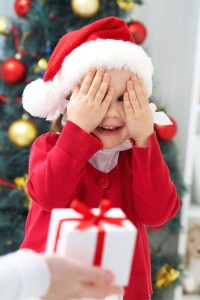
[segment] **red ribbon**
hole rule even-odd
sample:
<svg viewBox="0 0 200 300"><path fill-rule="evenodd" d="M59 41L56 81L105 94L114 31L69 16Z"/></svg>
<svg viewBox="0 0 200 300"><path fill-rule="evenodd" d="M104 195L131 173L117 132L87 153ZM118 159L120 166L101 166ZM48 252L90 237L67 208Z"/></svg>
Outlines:
<svg viewBox="0 0 200 300"><path fill-rule="evenodd" d="M1 177L0 179L0 185L5 186L12 188L17 188L16 184L12 184L14 183L4 181Z"/></svg>
<svg viewBox="0 0 200 300"><path fill-rule="evenodd" d="M21 49L19 36L17 30L17 26L15 25L12 26L12 31L15 44L15 45L17 52L24 56L25 55L30 55L30 51L24 51Z"/></svg>
<svg viewBox="0 0 200 300"><path fill-rule="evenodd" d="M35 58L40 59L41 57L41 56L37 54L35 55L31 55L33 54L29 51L25 51L22 49L21 42L19 36L18 30L16 25L13 25L11 29L13 36L14 41L16 50L17 50L17 52L23 56L32 56L30 55L37 57Z"/></svg>
<svg viewBox="0 0 200 300"><path fill-rule="evenodd" d="M103 253L105 237L106 232L104 230L102 222L106 222L118 226L123 227L122 221L127 220L126 218L116 218L108 217L104 214L112 208L112 204L109 200L103 199L102 198L99 215L95 215L90 208L89 208L81 202L79 200L75 199L76 200L73 200L70 206L72 208L82 215L82 219L78 218L74 218L60 219L56 235L56 239L54 248L54 252L56 252L62 224L67 221L79 221L79 225L75 227L75 229L80 230L84 230L90 227L95 226L97 227L98 231L96 247L95 253L93 261L93 265L101 265L101 264Z"/></svg>

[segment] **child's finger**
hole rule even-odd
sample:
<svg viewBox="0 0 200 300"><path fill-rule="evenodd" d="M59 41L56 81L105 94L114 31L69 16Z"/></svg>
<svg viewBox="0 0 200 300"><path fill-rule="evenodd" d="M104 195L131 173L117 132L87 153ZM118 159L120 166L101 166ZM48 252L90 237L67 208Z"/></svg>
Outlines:
<svg viewBox="0 0 200 300"><path fill-rule="evenodd" d="M114 88L112 87L110 87L104 99L101 103L101 108L106 111L107 111L108 108L113 98L114 92Z"/></svg>
<svg viewBox="0 0 200 300"><path fill-rule="evenodd" d="M92 68L92 70L91 68L85 77L81 85L80 89L79 93L80 91L80 95L85 96L88 92L93 80L96 73L96 69Z"/></svg>
<svg viewBox="0 0 200 300"><path fill-rule="evenodd" d="M141 85L138 78L136 77L138 76L135 76L131 77L131 80L133 84L134 89L136 96L136 97L141 108L143 108L146 103L142 88L141 89Z"/></svg>
<svg viewBox="0 0 200 300"><path fill-rule="evenodd" d="M140 110L140 104L138 100L137 95L135 91L133 86L133 82L130 80L128 80L127 85L127 92L128 90L130 104L132 105L132 108L135 114L136 113Z"/></svg>
<svg viewBox="0 0 200 300"><path fill-rule="evenodd" d="M123 101L125 114L127 119L131 116L130 115L134 113L133 110L130 100L129 93L127 92L125 92L124 95L123 99L125 100Z"/></svg>
<svg viewBox="0 0 200 300"><path fill-rule="evenodd" d="M88 95L90 96L90 100L94 101L96 94L99 88L102 81L102 79L104 75L105 70L103 68L99 68L96 73L94 78L89 88Z"/></svg>
<svg viewBox="0 0 200 300"><path fill-rule="evenodd" d="M149 106L149 99L146 92L144 88L141 80L137 77L134 80L132 77L132 81L133 79L135 83L134 87L136 88L138 96L138 101L139 101L142 108L147 106L148 104Z"/></svg>
<svg viewBox="0 0 200 300"><path fill-rule="evenodd" d="M70 100L74 100L72 99L76 98L77 94L78 95L80 88L80 86L79 85L75 85L74 89L70 98Z"/></svg>
<svg viewBox="0 0 200 300"><path fill-rule="evenodd" d="M103 77L98 90L95 97L94 101L97 102L101 103L105 96L108 89L109 78L109 74L108 73L104 73Z"/></svg>
<svg viewBox="0 0 200 300"><path fill-rule="evenodd" d="M146 104L149 104L149 99L147 94L142 83L140 79L139 78L139 82L143 93Z"/></svg>

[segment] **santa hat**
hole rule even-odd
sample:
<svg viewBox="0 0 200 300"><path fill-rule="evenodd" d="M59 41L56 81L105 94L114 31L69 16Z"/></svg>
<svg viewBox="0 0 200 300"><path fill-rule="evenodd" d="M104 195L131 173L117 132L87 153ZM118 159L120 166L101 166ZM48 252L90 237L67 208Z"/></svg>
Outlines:
<svg viewBox="0 0 200 300"><path fill-rule="evenodd" d="M63 101L73 90L75 84L79 83L83 77L91 67L103 67L108 70L124 68L133 72L141 79L145 90L149 97L152 91L152 81L153 67L150 59L141 46L136 45L126 23L121 19L114 17L108 17L97 21L79 29L68 33L61 38L54 50L51 56L43 79L38 79L28 84L25 89L23 95L23 106L31 115L46 118L53 120L62 112Z"/></svg>

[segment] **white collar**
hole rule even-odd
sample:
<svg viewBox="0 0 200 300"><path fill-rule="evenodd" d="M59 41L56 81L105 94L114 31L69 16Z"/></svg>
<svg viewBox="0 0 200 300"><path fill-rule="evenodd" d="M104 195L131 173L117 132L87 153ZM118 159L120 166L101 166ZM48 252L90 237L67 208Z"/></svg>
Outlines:
<svg viewBox="0 0 200 300"><path fill-rule="evenodd" d="M122 144L115 147L111 149L102 149L95 153L89 160L90 163L97 169L103 172L107 173L109 172L117 165L119 154L120 151L124 151L129 149L133 147L132 146L130 140L127 140Z"/></svg>

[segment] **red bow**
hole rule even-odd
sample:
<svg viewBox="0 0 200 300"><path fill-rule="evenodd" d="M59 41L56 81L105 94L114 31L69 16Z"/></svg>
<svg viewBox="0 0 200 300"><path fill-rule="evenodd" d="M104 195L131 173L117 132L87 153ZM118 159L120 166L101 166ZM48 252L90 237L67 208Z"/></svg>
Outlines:
<svg viewBox="0 0 200 300"><path fill-rule="evenodd" d="M80 221L79 225L75 227L75 229L80 230L84 230L92 226L97 226L98 228L98 233L97 240L96 249L93 262L94 265L101 265L102 256L103 252L105 236L105 231L102 225L102 222L106 222L117 226L123 227L122 221L127 220L124 216L124 218L116 218L108 217L104 214L112 208L112 204L109 200L103 199L102 199L100 207L100 211L98 215L95 215L90 208L89 208L81 202L79 200L75 199L76 200L73 200L70 206L72 208L82 215L83 219L77 218L60 219L59 223L56 236L56 240L54 250L55 252L57 248L57 244L60 236L60 232L62 224L63 223L67 221Z"/></svg>

